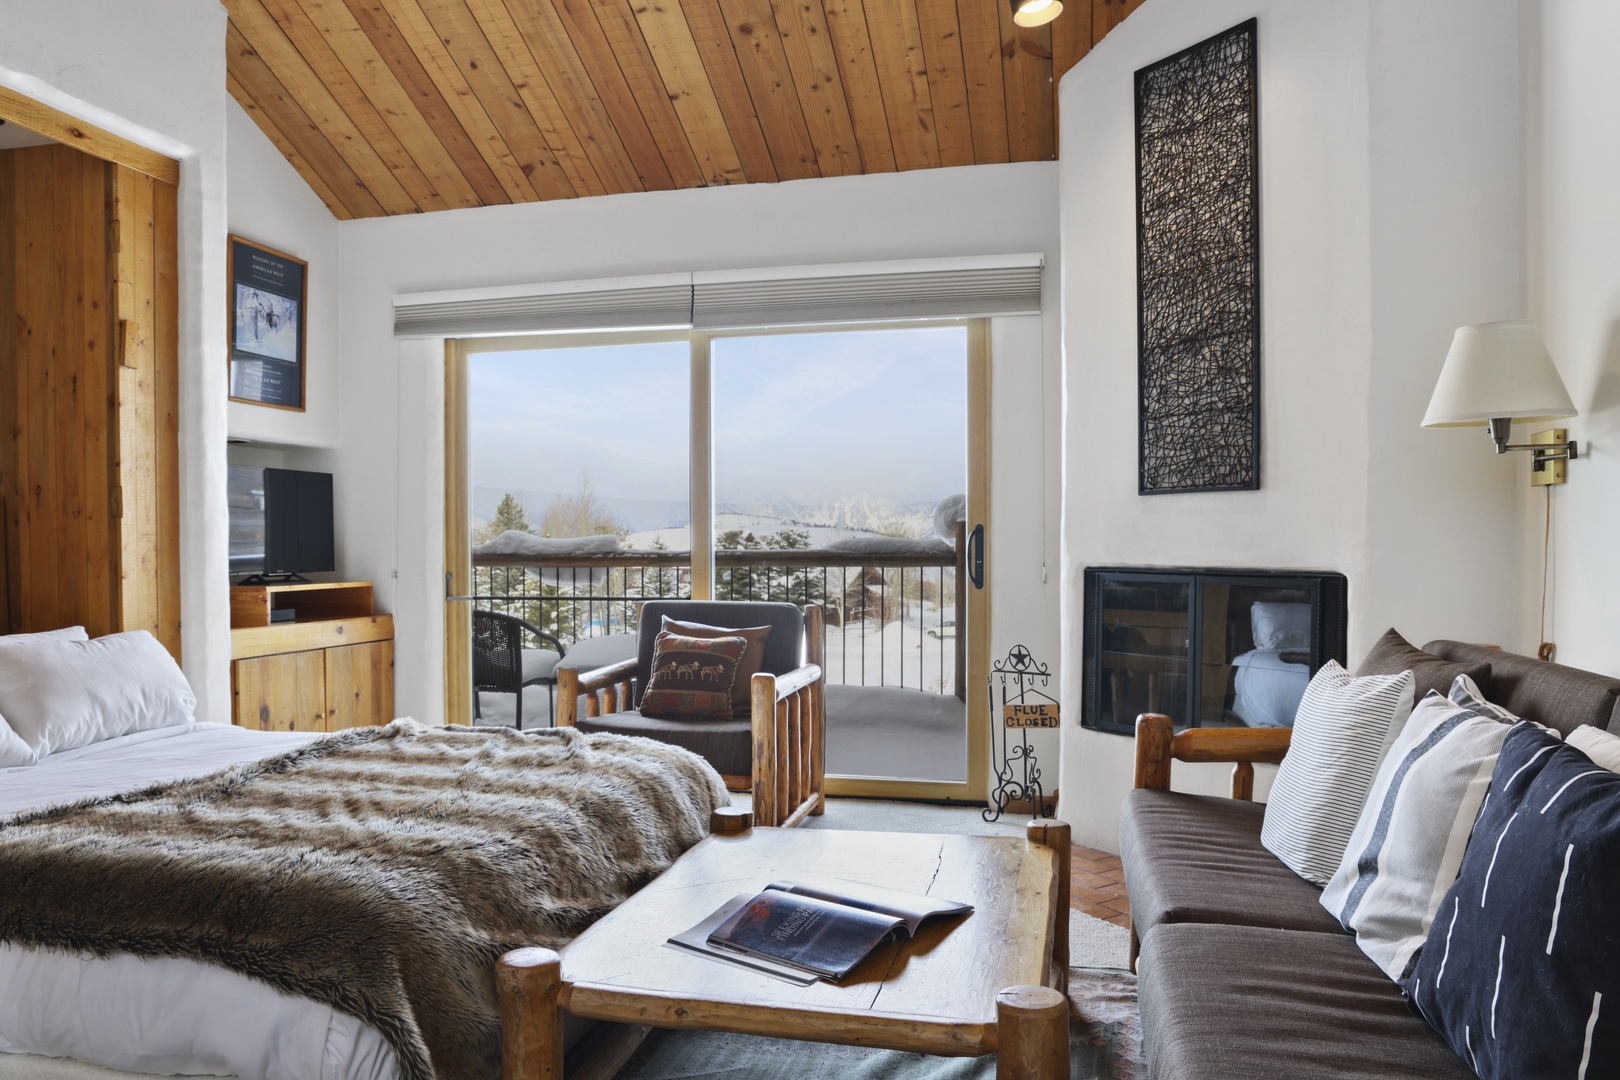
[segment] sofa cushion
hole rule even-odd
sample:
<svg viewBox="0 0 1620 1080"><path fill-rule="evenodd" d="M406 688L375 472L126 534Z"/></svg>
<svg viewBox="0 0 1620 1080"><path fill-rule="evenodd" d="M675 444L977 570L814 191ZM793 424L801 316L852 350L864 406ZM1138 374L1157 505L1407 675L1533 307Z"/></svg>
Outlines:
<svg viewBox="0 0 1620 1080"><path fill-rule="evenodd" d="M1481 810L1457 880L1444 899L1428 939L1405 986L1419 1010L1484 1077L1501 1080L1620 1076L1620 1023L1613 1003L1620 946L1613 919L1613 900L1620 887L1620 777L1527 722L1516 726L1506 739L1496 766L1488 802Z"/></svg>
<svg viewBox="0 0 1620 1080"><path fill-rule="evenodd" d="M1134 926L1141 939L1160 923L1222 923L1340 934L1343 930L1319 902L1320 890L1292 872L1263 847L1259 839L1265 806L1246 801L1141 788L1130 792L1122 809L1121 852Z"/></svg>
<svg viewBox="0 0 1620 1080"><path fill-rule="evenodd" d="M1239 926L1164 924L1146 937L1140 957L1138 989L1148 1075L1160 1080L1470 1080L1472 1073L1423 1020L1409 1012L1399 988L1362 954L1348 935L1309 933Z"/></svg>
<svg viewBox="0 0 1620 1080"><path fill-rule="evenodd" d="M579 730L587 732L606 732L645 737L683 747L703 757L716 771L729 776L749 776L752 772L752 727L749 719L699 720L669 720L642 716L639 712L627 711L595 717L579 716L575 724Z"/></svg>
<svg viewBox="0 0 1620 1080"><path fill-rule="evenodd" d="M1399 980L1426 937L1443 895L1455 878L1477 814L1489 788L1497 756L1510 728L1497 710L1485 711L1462 702L1480 703L1470 681L1459 676L1452 700L1433 693L1420 702L1383 762L1340 866L1322 894L1322 904L1337 916L1345 929L1355 931L1361 947L1393 980Z"/></svg>
<svg viewBox="0 0 1620 1080"><path fill-rule="evenodd" d="M1412 645L1391 627L1375 644L1355 673L1358 677L1373 675L1390 675L1411 670L1415 679L1414 701L1421 701L1431 690L1446 695L1458 675L1465 674L1475 683L1489 690L1493 668L1491 660L1474 657L1463 659L1448 659Z"/></svg>
<svg viewBox="0 0 1620 1080"><path fill-rule="evenodd" d="M1353 678L1336 661L1328 660L1311 680L1298 707L1290 747L1280 766L1265 809L1262 843L1291 869L1317 886L1325 886L1339 865L1385 750L1412 712L1414 679L1410 672Z"/></svg>
<svg viewBox="0 0 1620 1080"><path fill-rule="evenodd" d="M1491 667L1490 684L1480 683L1493 701L1520 716L1567 733L1579 725L1588 724L1620 733L1620 680L1615 678L1482 646L1447 640L1435 640L1425 644L1425 651L1458 663L1488 663Z"/></svg>

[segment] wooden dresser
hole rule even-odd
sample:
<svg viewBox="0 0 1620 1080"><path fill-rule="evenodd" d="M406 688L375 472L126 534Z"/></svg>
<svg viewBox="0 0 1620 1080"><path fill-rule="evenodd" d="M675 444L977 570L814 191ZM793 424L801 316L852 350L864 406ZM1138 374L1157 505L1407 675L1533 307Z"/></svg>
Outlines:
<svg viewBox="0 0 1620 1080"><path fill-rule="evenodd" d="M331 732L353 727L389 723L393 718L394 685L393 618L374 613L371 582L240 586L231 589L233 721L236 725L264 730ZM271 623L272 610L295 608L296 621Z"/></svg>

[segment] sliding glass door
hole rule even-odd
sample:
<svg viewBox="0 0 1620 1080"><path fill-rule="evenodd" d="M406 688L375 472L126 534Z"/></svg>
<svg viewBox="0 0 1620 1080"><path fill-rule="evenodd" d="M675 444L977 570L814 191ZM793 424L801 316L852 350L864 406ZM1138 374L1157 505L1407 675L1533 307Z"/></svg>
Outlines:
<svg viewBox="0 0 1620 1080"><path fill-rule="evenodd" d="M985 788L987 722L982 690L988 655L988 597L965 573L967 536L987 510L987 323L979 321L701 335L583 335L455 342L448 351L447 486L465 476L463 501L448 492L447 554L452 596L469 597L476 609L514 615L575 651L631 654L640 600L662 596L819 603L825 612L829 791L846 794L981 799ZM449 707L501 723L514 707L500 694L457 697L452 684ZM449 665L466 653L454 636L465 615L451 617ZM531 721L547 702L524 700ZM447 683L468 680L451 668Z"/></svg>

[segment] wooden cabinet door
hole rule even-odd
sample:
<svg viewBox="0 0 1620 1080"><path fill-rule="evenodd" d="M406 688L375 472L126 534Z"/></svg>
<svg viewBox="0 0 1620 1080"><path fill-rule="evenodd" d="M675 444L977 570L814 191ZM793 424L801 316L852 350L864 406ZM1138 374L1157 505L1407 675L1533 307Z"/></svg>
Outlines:
<svg viewBox="0 0 1620 1080"><path fill-rule="evenodd" d="M239 726L268 731L328 731L327 720L326 672L323 650L314 650L240 660L233 662L233 722Z"/></svg>
<svg viewBox="0 0 1620 1080"><path fill-rule="evenodd" d="M328 731L337 731L352 727L386 724L393 719L393 641L381 641L324 649Z"/></svg>

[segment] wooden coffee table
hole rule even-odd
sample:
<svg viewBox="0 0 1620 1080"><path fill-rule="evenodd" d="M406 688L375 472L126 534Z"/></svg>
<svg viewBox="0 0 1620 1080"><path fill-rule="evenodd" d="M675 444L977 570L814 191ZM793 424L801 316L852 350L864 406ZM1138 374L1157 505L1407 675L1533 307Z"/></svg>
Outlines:
<svg viewBox="0 0 1620 1080"><path fill-rule="evenodd" d="M1055 1080L1068 1077L1068 1002L1063 992L1068 956L1069 826L1055 821L1031 822L1028 839L746 827L746 816L721 810L712 835L688 851L669 870L558 953L545 949L521 949L503 957L500 968L504 1080L563 1080L561 1013L646 1027L711 1030L957 1056L998 1052L998 1077ZM842 878L972 903L976 910L967 916L932 920L913 939L884 945L837 985L819 982L804 988L664 946L668 937L695 924L737 893L758 891L775 879Z"/></svg>

